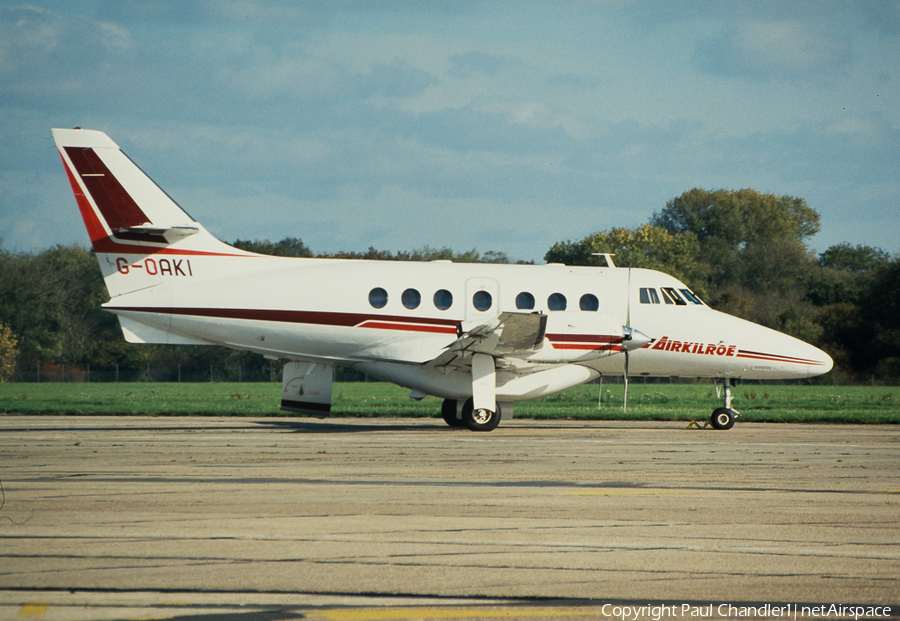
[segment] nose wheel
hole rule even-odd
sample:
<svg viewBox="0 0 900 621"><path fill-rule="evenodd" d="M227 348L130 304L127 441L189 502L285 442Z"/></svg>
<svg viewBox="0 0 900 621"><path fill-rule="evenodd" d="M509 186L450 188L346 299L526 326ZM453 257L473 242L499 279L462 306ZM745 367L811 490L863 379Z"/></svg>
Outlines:
<svg viewBox="0 0 900 621"><path fill-rule="evenodd" d="M731 407L732 397L731 390L733 380L727 379L724 382L724 407L717 408L712 414L710 422L713 428L719 430L726 430L732 428L739 413Z"/></svg>
<svg viewBox="0 0 900 621"><path fill-rule="evenodd" d="M722 407L715 410L711 417L711 424L715 429L722 430L726 430L732 428L735 422L736 414L734 411L729 408Z"/></svg>

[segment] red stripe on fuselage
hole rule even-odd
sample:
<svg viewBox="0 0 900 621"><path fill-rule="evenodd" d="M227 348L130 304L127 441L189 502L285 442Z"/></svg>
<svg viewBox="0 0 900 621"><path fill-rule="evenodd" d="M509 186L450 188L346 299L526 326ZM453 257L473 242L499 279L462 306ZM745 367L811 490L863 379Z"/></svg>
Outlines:
<svg viewBox="0 0 900 621"><path fill-rule="evenodd" d="M623 339L621 335L601 335L569 334L553 333L546 335L548 339L555 349L564 350L582 350L591 351L596 350L621 351L621 343Z"/></svg>
<svg viewBox="0 0 900 621"><path fill-rule="evenodd" d="M352 327L426 333L455 335L458 322L450 319L412 318L397 316L376 316L359 313L349 313L318 311L303 311L260 309L189 308L183 307L168 308L150 307L122 307L104 306L109 311L138 312L182 316L207 317L226 319L265 321L318 325L336 327ZM617 335L579 335L553 334L548 336L555 349L566 350L597 350L620 351L622 337Z"/></svg>
<svg viewBox="0 0 900 621"><path fill-rule="evenodd" d="M569 341L588 342L602 344L607 344L620 343L624 338L620 335L607 335L583 334L547 333L546 337L552 341L561 341L559 342Z"/></svg>
<svg viewBox="0 0 900 621"><path fill-rule="evenodd" d="M436 326L431 324L389 321L368 320L357 325L354 327L377 329L398 330L405 331L456 334L456 328L453 326Z"/></svg>
<svg viewBox="0 0 900 621"><path fill-rule="evenodd" d="M265 309L179 308L140 307L122 307L104 306L109 311L138 312L183 316L209 317L227 319L264 321L318 325L337 327L359 327L436 333L441 334L456 334L456 322L452 320L422 318L413 324L409 318L396 316L374 316L365 314L317 311L300 311Z"/></svg>
<svg viewBox="0 0 900 621"><path fill-rule="evenodd" d="M585 344L577 343L563 344L553 343L553 348L557 350L574 350L597 351L621 351L621 345L616 344L610 345L600 346L593 344Z"/></svg>
<svg viewBox="0 0 900 621"><path fill-rule="evenodd" d="M757 360L762 360L774 362L782 362L795 364L818 365L825 364L821 361L797 358L775 354L768 354L743 350L739 350L735 357Z"/></svg>

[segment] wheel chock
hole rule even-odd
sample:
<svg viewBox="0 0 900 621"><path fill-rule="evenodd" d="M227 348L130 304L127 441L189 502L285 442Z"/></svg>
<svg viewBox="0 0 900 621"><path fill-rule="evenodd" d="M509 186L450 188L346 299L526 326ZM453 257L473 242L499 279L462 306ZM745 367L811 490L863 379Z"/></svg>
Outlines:
<svg viewBox="0 0 900 621"><path fill-rule="evenodd" d="M685 429L703 429L712 428L711 422L705 421L701 426L698 421L691 421Z"/></svg>

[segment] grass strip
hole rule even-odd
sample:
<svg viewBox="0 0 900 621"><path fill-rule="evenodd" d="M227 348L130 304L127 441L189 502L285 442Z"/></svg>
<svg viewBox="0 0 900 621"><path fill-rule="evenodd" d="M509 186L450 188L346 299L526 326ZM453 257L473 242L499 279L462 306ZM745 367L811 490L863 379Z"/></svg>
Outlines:
<svg viewBox="0 0 900 621"><path fill-rule="evenodd" d="M280 383L0 383L0 413L19 415L257 416L293 416L280 410ZM515 418L545 419L685 421L706 419L722 402L712 384L630 384L627 413L622 411L623 385L605 383L600 397L597 385L580 386L550 397L515 404ZM775 385L744 384L734 388L734 406L741 414L741 421L865 424L900 424L900 390L896 387ZM407 390L387 383L335 383L332 417L439 417L440 400L431 396L420 401L409 399Z"/></svg>

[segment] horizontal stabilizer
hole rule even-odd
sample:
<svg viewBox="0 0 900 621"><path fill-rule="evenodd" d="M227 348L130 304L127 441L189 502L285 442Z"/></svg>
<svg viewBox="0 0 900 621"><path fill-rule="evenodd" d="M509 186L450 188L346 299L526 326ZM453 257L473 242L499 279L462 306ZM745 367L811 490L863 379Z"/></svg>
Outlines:
<svg viewBox="0 0 900 621"><path fill-rule="evenodd" d="M173 244L178 241L195 234L201 230L196 226L174 226L168 227L146 224L147 225L125 227L114 230L117 239L122 240L151 242L161 244Z"/></svg>

